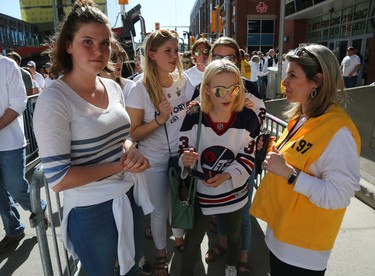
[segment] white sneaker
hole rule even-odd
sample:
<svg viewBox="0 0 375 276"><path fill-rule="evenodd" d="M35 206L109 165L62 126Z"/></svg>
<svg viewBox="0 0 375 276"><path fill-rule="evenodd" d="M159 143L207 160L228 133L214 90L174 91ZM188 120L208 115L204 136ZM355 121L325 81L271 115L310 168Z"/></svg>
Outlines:
<svg viewBox="0 0 375 276"><path fill-rule="evenodd" d="M237 276L237 270L235 266L229 266L227 265L225 269L225 276Z"/></svg>

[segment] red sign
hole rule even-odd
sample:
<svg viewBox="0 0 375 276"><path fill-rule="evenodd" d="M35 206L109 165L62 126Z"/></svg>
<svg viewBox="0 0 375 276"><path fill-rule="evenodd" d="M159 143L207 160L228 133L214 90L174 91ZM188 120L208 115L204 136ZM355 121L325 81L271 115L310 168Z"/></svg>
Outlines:
<svg viewBox="0 0 375 276"><path fill-rule="evenodd" d="M261 3L260 1L256 7L257 12L259 13L263 13L267 12L268 7L264 1L261 1Z"/></svg>

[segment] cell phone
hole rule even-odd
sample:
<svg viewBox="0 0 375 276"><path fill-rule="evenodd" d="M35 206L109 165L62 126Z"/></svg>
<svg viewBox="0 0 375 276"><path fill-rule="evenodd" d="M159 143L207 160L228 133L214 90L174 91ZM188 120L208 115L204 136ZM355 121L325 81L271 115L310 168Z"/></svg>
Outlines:
<svg viewBox="0 0 375 276"><path fill-rule="evenodd" d="M261 150L259 151L257 150L255 155L256 169L256 174L261 174L262 172L262 163L264 160L267 154L267 151L270 140L270 133L267 132L267 133L262 134L258 137L262 136L263 138L263 146ZM259 138L258 139L259 141Z"/></svg>
<svg viewBox="0 0 375 276"><path fill-rule="evenodd" d="M188 174L201 180L204 181L208 180L210 177L210 176L204 173L197 170L191 169L189 167L188 172Z"/></svg>

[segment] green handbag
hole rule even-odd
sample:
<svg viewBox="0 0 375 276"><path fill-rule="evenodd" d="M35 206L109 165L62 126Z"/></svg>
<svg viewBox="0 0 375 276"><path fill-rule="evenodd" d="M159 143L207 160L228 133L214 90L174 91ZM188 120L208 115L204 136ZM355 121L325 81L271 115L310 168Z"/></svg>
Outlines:
<svg viewBox="0 0 375 276"><path fill-rule="evenodd" d="M171 189L171 209L172 213L171 220L171 228L191 229L193 228L194 220L194 206L196 193L196 189L197 185L196 178L188 176L186 179L181 179L180 174L181 170L179 167L171 166L168 170L168 174L169 182ZM202 113L200 110L199 119L197 134L197 140L196 151L198 151L201 128ZM196 168L197 164L193 167Z"/></svg>

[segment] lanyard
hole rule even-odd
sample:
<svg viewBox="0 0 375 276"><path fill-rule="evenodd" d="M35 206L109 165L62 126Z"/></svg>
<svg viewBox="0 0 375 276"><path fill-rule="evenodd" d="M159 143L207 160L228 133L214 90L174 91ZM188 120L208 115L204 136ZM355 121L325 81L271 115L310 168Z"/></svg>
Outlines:
<svg viewBox="0 0 375 276"><path fill-rule="evenodd" d="M294 135L305 123L308 119L307 120L304 116L303 118L300 118L293 126L286 137L283 141L278 147L278 150L280 150Z"/></svg>

